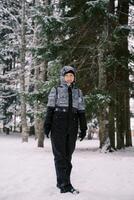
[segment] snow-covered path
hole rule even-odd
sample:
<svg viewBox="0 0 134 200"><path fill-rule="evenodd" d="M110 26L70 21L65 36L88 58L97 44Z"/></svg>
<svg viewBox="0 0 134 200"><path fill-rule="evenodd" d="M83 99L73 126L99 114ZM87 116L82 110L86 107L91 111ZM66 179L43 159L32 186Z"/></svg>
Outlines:
<svg viewBox="0 0 134 200"><path fill-rule="evenodd" d="M55 187L56 183L55 179L55 172L52 153L51 148L51 144L49 139L45 139L45 148L36 148L36 141L32 138L30 138L28 143L21 143L20 137L12 136L8 136L0 134L0 200L69 200L130 200L134 200L134 147L130 148L124 151L115 152L110 154L104 154L100 153L97 147L99 142L96 140L89 141L85 139L83 142L77 141L77 145L76 150L73 156L73 161L72 182L74 186L80 190L80 195L64 194L60 194L58 189Z"/></svg>

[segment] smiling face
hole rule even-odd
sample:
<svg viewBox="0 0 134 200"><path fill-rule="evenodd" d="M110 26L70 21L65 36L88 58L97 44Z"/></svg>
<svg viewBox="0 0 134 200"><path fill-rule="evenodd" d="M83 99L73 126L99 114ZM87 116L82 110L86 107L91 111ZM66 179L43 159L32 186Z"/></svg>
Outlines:
<svg viewBox="0 0 134 200"><path fill-rule="evenodd" d="M67 73L66 75L65 73L64 79L67 84L70 84L74 82L74 74L72 73Z"/></svg>

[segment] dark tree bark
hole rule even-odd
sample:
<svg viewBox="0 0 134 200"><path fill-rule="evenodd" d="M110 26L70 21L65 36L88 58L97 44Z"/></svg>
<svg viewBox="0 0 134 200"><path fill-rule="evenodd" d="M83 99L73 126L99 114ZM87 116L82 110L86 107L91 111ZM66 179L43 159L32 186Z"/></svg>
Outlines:
<svg viewBox="0 0 134 200"><path fill-rule="evenodd" d="M99 110L99 116L98 114L99 124L99 133L100 147L102 151L103 152L111 151L111 148L109 134L109 121L108 117L109 111L109 107L106 103L105 105L101 106ZM107 79L106 66L104 64L106 58L105 57L106 51L105 47L102 47L98 49L98 57L99 75L99 81L98 87L99 89L102 93L106 91L107 85ZM107 33L107 27L105 23L104 25L104 29L102 35L103 38L106 33Z"/></svg>
<svg viewBox="0 0 134 200"><path fill-rule="evenodd" d="M112 71L108 71L107 69L107 75L108 89L111 96L111 101L109 105L109 132L110 144L113 149L115 149L115 107L114 109L115 105L114 99L115 97L115 90L114 92L115 88L113 83L113 81L114 83L113 78L114 68ZM109 49L109 54L113 55L113 49L112 38L113 32L115 28L115 24L113 20L109 16L108 23L108 33ZM115 0L110 0L108 6L108 10L109 14L113 14L114 16L115 10ZM112 66L113 68L115 67L113 66Z"/></svg>
<svg viewBox="0 0 134 200"><path fill-rule="evenodd" d="M120 64L117 66L116 79L117 87L116 98L117 102L116 111L116 116L117 136L117 147L118 149L123 148L126 146L132 146L132 142L130 128L130 118L129 99L129 78L128 59L129 54L128 47L128 37L129 31L124 27L127 27L128 23L129 5L129 1L127 0L119 0L118 3L118 14L120 29L118 33L119 38L118 43L116 47L116 56ZM126 139L126 144L125 142L125 137Z"/></svg>

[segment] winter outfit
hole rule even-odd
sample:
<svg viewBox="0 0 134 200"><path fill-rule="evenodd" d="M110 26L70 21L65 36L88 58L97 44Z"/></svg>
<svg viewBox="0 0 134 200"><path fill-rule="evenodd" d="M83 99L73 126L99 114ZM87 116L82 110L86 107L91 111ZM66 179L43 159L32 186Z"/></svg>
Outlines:
<svg viewBox="0 0 134 200"><path fill-rule="evenodd" d="M73 73L75 77L76 72L74 68L70 66L64 66L61 71L61 84L56 88L52 88L48 97L47 111L46 116L44 127L46 136L49 137L49 133L51 130L51 138L52 148L54 156L55 166L57 178L57 185L61 190L61 192L70 192L74 189L71 184L70 177L72 166L71 162L72 154L74 151L77 137L78 129L78 119L80 123L80 127L81 133L80 131L79 137L83 140L86 134L87 125L85 115L85 106L83 96L81 90L76 87L74 81L70 86L65 82L64 77L66 73Z"/></svg>

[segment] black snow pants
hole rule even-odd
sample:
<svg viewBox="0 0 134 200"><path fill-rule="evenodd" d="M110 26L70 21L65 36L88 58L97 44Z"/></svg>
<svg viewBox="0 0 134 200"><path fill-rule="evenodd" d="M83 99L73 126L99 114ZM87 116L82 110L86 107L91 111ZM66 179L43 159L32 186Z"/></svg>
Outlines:
<svg viewBox="0 0 134 200"><path fill-rule="evenodd" d="M77 137L78 127L78 114L73 112L70 114L67 112L57 112L59 111L55 112L53 116L53 120L51 134L51 138L52 148L54 156L55 167L56 171L57 179L57 186L61 188L63 186L67 185L71 183L70 178L71 171L72 167L71 161L73 152L74 152Z"/></svg>

